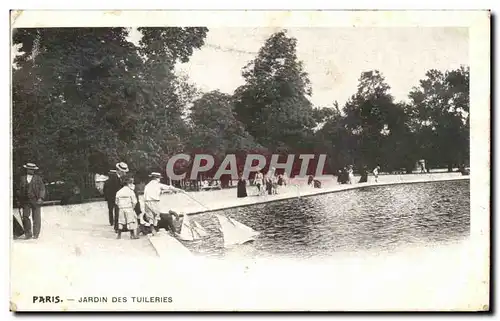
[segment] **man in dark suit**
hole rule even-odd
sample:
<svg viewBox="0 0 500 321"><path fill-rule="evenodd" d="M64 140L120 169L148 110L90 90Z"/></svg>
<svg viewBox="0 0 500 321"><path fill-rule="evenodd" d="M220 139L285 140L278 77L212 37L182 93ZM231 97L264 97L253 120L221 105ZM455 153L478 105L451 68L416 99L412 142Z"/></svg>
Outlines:
<svg viewBox="0 0 500 321"><path fill-rule="evenodd" d="M118 208L115 203L116 193L123 187L125 175L129 171L128 166L126 163L121 162L116 164L116 169L115 173L111 174L105 186L104 193L105 198L108 203L108 209L111 207L114 213L114 217L111 212L109 215L110 221L110 225L114 227L116 233L118 230Z"/></svg>
<svg viewBox="0 0 500 321"><path fill-rule="evenodd" d="M116 174L116 170L110 170L109 173L109 179L105 181L103 188L103 191L104 197L107 203L108 209L109 222L110 226L114 226L115 206L115 200L114 196L116 195L116 182L115 177L117 177ZM114 190L114 194L113 196L113 192Z"/></svg>
<svg viewBox="0 0 500 321"><path fill-rule="evenodd" d="M45 189L45 185L41 177L35 174L35 172L38 168L34 163L28 163L23 166L26 170L26 175L22 177L19 185L18 194L19 205L22 209L22 220L26 239L38 238L41 230L41 206L45 197L46 190ZM33 219L33 227L30 217L31 215Z"/></svg>

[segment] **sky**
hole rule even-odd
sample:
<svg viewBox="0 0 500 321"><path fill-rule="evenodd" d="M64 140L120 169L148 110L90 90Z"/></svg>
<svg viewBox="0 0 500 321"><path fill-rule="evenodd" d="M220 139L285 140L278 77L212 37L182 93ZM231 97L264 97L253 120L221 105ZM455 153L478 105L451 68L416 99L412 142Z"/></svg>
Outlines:
<svg viewBox="0 0 500 321"><path fill-rule="evenodd" d="M317 107L332 106L336 100L342 107L347 99L356 92L359 77L363 71L377 69L382 73L391 88L391 92L397 101L406 100L410 90L419 84L419 80L425 77L425 72L431 69L445 70L457 68L461 65L469 65L469 37L467 28L448 27L444 28L423 27L375 28L352 27L348 28L287 28L287 34L297 39L297 57L302 61L311 81L313 93L309 100ZM188 76L191 82L204 92L215 90L232 94L236 88L245 83L241 73L242 68L255 57L267 38L273 33L282 30L275 28L210 28L202 48L195 51L188 63L178 64L175 70ZM137 42L141 34L134 29L130 36L130 41ZM13 55L18 50L12 48Z"/></svg>
<svg viewBox="0 0 500 321"><path fill-rule="evenodd" d="M418 86L420 79L424 78L427 70L432 69L446 70L469 64L469 40L467 28L417 28L413 27L399 28L291 28L287 29L288 35L297 38L297 56L302 61L312 83L313 95L309 98L317 107L330 106L337 100L341 107L349 97L356 92L359 77L362 72L374 69L381 71L391 88L391 92L397 100L406 100L411 87ZM188 63L178 65L177 70L188 75L197 86L204 91L217 90L232 94L236 88L244 83L240 70L256 56L259 49L270 35L280 29L268 28L210 28L205 42L205 46L195 52Z"/></svg>

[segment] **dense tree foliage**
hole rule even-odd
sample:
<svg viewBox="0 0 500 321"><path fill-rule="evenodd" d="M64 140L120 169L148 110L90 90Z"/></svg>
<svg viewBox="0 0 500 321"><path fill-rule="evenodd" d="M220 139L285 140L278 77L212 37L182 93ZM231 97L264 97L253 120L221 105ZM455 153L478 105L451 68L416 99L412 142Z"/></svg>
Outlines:
<svg viewBox="0 0 500 321"><path fill-rule="evenodd" d="M463 163L468 163L469 155L469 127L469 68L462 67L458 69L444 72L436 70L431 70L426 73L426 78L420 81L419 86L414 88L409 95L411 108L407 111L413 121L411 129L417 134L417 147L434 166L441 166L445 165L450 169Z"/></svg>
<svg viewBox="0 0 500 321"><path fill-rule="evenodd" d="M190 119L193 125L192 144L192 148L203 149L215 152L216 156L224 158L226 153L234 153L238 151L255 149L263 147L256 143L254 139L245 129L242 123L236 119L233 104L232 96L217 91L204 94L200 99L195 100L191 109Z"/></svg>
<svg viewBox="0 0 500 321"><path fill-rule="evenodd" d="M411 171L419 159L425 159L431 167L456 167L462 164L468 164L469 150L469 68L461 68L443 73L435 70L427 71L426 78L420 81L420 86L413 89L409 94L409 103L395 102L390 93L390 88L381 73L375 70L361 73L357 92L347 101L342 111L337 111L316 134L317 139L327 148L330 160L335 163L334 168L339 168L352 163L357 168L380 166L387 171L400 170Z"/></svg>
<svg viewBox="0 0 500 321"><path fill-rule="evenodd" d="M202 93L185 78L174 73L175 64L187 62L195 51L204 45L208 28L138 28L143 37L136 43L130 42L128 28L43 28L14 30L13 43L19 47L20 55L16 56L13 72L12 99L13 158L15 175L24 162L32 161L40 165L48 180L59 178L77 180L85 173L94 172L104 173L119 161L125 161L136 171L157 170L165 165L170 156L181 152L190 153L203 150L221 159L228 153L243 155L247 152L258 150L268 153L327 152L329 169L333 170L352 163L356 168L380 166L387 171L404 169L410 172L417 160L424 158L432 167L445 166L450 168L469 161L469 69L464 67L447 71L430 70L409 95L408 102L397 102L391 94L389 85L378 70L361 72L357 90L342 107L335 101L332 106L313 106L310 101L312 86L303 65L296 55L297 40L287 35L286 31L276 32L267 39L254 59L241 70L245 83L231 95L217 91Z"/></svg>
<svg viewBox="0 0 500 321"><path fill-rule="evenodd" d="M128 40L129 30L125 28L52 28L48 29L15 29L13 43L19 45L21 54L15 58L16 67L13 72L13 131L14 163L18 166L27 161L36 161L47 173L65 176L87 172L106 172L116 161L125 160L134 168L159 166L165 156L182 150L186 143L183 139L188 130L181 117L194 91L185 81L174 75L173 68L176 61L186 62L194 50L201 47L208 30L204 28L167 28L141 29L144 35L138 46Z"/></svg>
<svg viewBox="0 0 500 321"><path fill-rule="evenodd" d="M282 31L273 34L259 51L257 57L244 67L242 74L246 83L235 91L235 108L238 118L245 126L247 131L261 144L274 151L279 149L284 150L290 150L308 147L312 142L313 129L316 125L312 105L309 98L312 93L311 85L307 74L304 70L302 62L298 61L296 53L296 39L287 37L286 32Z"/></svg>

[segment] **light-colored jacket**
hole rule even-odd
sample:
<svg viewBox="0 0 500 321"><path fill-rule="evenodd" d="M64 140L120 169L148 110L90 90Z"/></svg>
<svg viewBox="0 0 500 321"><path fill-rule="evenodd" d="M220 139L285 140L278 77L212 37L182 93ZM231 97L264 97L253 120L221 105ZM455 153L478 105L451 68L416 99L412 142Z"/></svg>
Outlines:
<svg viewBox="0 0 500 321"><path fill-rule="evenodd" d="M159 201L162 191L177 191L178 189L172 186L163 184L159 182L156 180L152 180L145 186L144 193L144 201Z"/></svg>
<svg viewBox="0 0 500 321"><path fill-rule="evenodd" d="M137 204L137 198L134 191L129 187L128 186L124 186L116 193L116 197L115 202L119 209L134 209L136 204Z"/></svg>

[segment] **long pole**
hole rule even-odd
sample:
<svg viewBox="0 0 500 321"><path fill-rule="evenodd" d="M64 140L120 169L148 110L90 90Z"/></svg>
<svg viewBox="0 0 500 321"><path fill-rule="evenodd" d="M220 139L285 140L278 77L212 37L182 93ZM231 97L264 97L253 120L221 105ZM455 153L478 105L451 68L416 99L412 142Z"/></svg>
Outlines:
<svg viewBox="0 0 500 321"><path fill-rule="evenodd" d="M186 195L193 200L203 207L208 210L212 210L210 208L205 205L189 194L188 193L184 193L184 195Z"/></svg>

